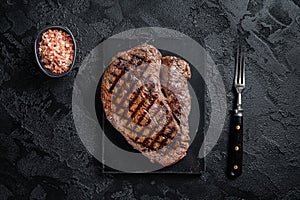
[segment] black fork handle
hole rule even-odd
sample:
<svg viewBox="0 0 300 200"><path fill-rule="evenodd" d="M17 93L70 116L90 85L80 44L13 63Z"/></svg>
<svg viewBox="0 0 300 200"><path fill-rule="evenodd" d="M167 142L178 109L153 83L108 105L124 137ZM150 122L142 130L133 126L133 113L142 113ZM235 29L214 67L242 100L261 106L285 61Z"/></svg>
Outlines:
<svg viewBox="0 0 300 200"><path fill-rule="evenodd" d="M243 114L242 110L234 110L234 113L232 121L232 126L230 136L230 144L229 149L230 147L229 154L229 175L233 178L240 176L242 174L243 154Z"/></svg>

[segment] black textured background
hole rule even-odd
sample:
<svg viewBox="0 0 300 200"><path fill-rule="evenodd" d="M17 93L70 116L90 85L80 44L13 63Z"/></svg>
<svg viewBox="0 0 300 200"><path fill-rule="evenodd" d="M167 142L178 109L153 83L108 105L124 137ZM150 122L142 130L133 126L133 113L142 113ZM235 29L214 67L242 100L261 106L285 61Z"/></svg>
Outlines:
<svg viewBox="0 0 300 200"><path fill-rule="evenodd" d="M300 123L300 2L296 0L196 0L112 1L78 0L74 1L54 0L41 1L35 0L2 0L0 7L0 175L0 199L158 199L291 199L300 199L299 141ZM221 73L226 86L228 107L231 108L234 97L232 92L233 58L233 48L237 27L244 31L249 52L247 64L247 88L244 93L245 124L244 147L244 174L236 180L228 180L225 175L229 121L229 114L221 137L211 153L206 157L207 171L200 176L132 174L116 175L101 175L101 164L88 154L77 135L72 119L71 106L72 86L77 70L72 71L68 76L58 79L48 78L40 71L34 59L33 48L34 37L38 31L48 25L64 25L71 29L75 36L79 47L77 67L91 49L113 34L136 27L155 26L170 28L183 32L205 46L211 54Z"/></svg>

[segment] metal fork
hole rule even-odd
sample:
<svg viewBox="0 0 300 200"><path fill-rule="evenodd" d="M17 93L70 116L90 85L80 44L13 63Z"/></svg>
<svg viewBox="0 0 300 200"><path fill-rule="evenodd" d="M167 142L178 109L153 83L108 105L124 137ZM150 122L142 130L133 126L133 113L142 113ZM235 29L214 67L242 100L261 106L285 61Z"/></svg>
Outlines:
<svg viewBox="0 0 300 200"><path fill-rule="evenodd" d="M232 129L230 137L230 144L229 159L230 163L229 164L229 168L230 176L235 177L239 177L242 173L243 148L243 120L242 97L242 93L245 87L245 53L243 48L239 44L236 51L235 65L235 69L234 86L237 93L237 97L236 108L233 110L234 112L232 120Z"/></svg>

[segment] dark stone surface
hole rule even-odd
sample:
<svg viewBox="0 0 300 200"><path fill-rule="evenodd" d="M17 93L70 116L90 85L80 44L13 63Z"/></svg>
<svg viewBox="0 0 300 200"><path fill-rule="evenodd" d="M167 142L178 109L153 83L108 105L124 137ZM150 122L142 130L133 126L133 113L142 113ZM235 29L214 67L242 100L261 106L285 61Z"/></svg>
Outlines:
<svg viewBox="0 0 300 200"><path fill-rule="evenodd" d="M0 6L0 136L0 199L169 199L300 199L299 139L300 127L300 6L299 0L250 0L246 1L232 0L219 1L213 0L121 1L85 0L68 1L64 0L32 1L4 0ZM206 159L207 171L200 176L132 174L114 175L101 174L101 165L86 151L77 134L72 121L71 104L72 86L77 70L60 79L51 79L42 74L34 60L33 43L37 31L50 24L68 26L74 34L79 47L77 67L91 49L108 37L116 33L136 27L157 26L174 29L184 33L206 46L222 74L227 91L228 108L231 108L234 97L232 90L233 66L233 48L237 27L245 31L244 37L249 51L247 65L247 88L244 94L245 123L244 148L244 174L236 180L228 180L225 174L229 128L229 123L226 123L218 143ZM227 122L231 116L228 111Z"/></svg>

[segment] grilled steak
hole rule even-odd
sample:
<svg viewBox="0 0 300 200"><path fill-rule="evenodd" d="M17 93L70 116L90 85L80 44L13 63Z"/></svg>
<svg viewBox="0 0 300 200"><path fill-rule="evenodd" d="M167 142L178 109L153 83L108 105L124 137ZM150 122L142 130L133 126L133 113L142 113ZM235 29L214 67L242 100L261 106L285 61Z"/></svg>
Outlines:
<svg viewBox="0 0 300 200"><path fill-rule="evenodd" d="M165 57L162 59L161 53L153 46L146 44L142 44L127 51L121 52L114 57L104 73L101 85L101 98L103 103L103 107L107 118L110 122L125 138L133 147L141 152L153 162L156 162L164 166L170 165L178 161L185 156L189 143L189 138L188 115L190 111L190 98L187 86L186 76L190 75L189 67L187 63L175 57ZM173 82L175 79L179 84L179 89ZM162 60L166 67L161 65ZM164 82L163 87L160 81Z"/></svg>

